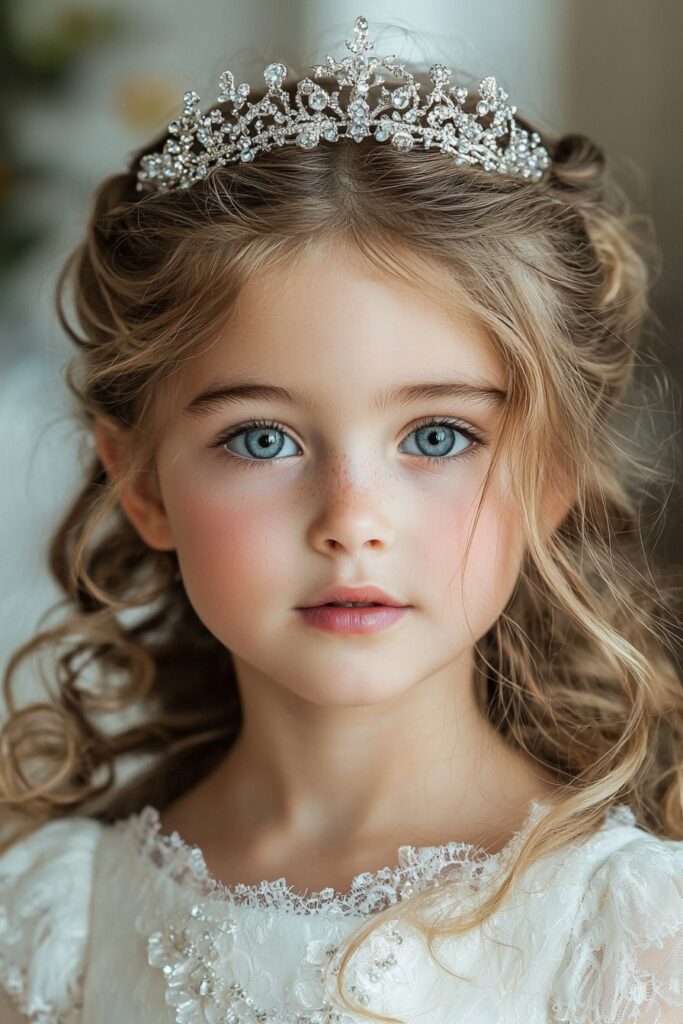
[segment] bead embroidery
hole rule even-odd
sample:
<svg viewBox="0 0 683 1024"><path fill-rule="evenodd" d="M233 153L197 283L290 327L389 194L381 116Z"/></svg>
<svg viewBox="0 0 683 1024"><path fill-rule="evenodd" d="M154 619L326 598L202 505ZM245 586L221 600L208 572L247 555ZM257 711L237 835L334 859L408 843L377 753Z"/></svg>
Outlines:
<svg viewBox="0 0 683 1024"><path fill-rule="evenodd" d="M303 895L294 891L284 878L252 885L227 886L210 875L200 848L187 845L177 832L161 835L159 811L150 806L118 825L129 830L139 852L153 862L168 877L201 900L147 936L147 962L164 973L166 1002L175 1009L175 1024L357 1024L362 1018L351 1016L337 1001L333 982L339 971L341 945L356 923L348 918L364 919L428 887L455 878L463 883L463 902L488 879L504 858L511 855L549 805L535 800L530 802L527 820L499 852L493 855L471 844L453 842L433 847L400 846L397 865L355 875L347 893L339 893L330 887ZM374 996L409 983L405 957L396 956L404 937L402 922L391 921L368 937L350 960L347 977L348 992L361 1005L375 1010ZM236 914L243 908L268 909L259 919L257 946L276 938L277 921L290 912L309 917L325 915L327 937L306 940L296 958L296 975L284 979L236 944L241 928ZM607 818L622 824L634 823L635 817L627 806L612 806ZM271 1005L257 1005L245 987L249 974L261 1001Z"/></svg>
<svg viewBox="0 0 683 1024"><path fill-rule="evenodd" d="M327 984L337 976L340 964L339 945L327 940L313 940L308 942L296 976L286 994L280 996L277 1008L257 1006L241 984L232 976L230 954L233 950L237 924L233 918L221 920L205 912L195 904L189 914L201 928L198 934L186 925L170 924L149 936L147 947L149 964L162 970L166 982L165 1000L175 1011L175 1024L253 1024L353 1024L358 1018L350 1016L333 1003ZM368 1005L374 992L382 981L397 983L406 979L393 948L405 941L397 922L391 922L373 934L364 949L363 962L348 987L351 994L361 1005Z"/></svg>
<svg viewBox="0 0 683 1024"><path fill-rule="evenodd" d="M527 821L498 854L488 855L483 848L455 841L439 846L414 847L406 844L398 849L398 865L355 875L347 893L338 893L331 887L303 895L294 891L284 878L252 885L226 886L210 875L200 848L188 846L177 833L161 835L159 811L149 806L120 825L130 828L137 849L177 883L203 898L203 904L194 903L188 915L167 922L147 937L148 964L162 970L166 984L165 999L175 1010L175 1024L354 1024L358 1019L331 1001L340 962L340 945L355 923L348 917L365 918L415 894L427 885L436 886L451 876L476 889L536 821L547 805L532 800ZM258 968L260 997L270 987L277 1008L256 1005L235 973L241 952L235 947L239 924L231 908L265 908L275 913L264 915L263 930L275 929L275 919L292 912L309 916L324 913L330 927L326 939L309 939L299 956L297 972L284 993L277 990L276 979L264 978L264 968ZM349 963L348 991L360 1005L370 1006L373 997L386 983L395 987L407 981L406 969L395 952L404 939L399 921L382 926L365 941Z"/></svg>

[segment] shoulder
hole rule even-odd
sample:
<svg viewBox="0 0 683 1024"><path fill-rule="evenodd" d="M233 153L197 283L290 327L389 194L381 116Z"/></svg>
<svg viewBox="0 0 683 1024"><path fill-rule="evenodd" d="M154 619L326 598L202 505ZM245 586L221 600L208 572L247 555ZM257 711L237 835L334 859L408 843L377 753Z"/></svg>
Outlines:
<svg viewBox="0 0 683 1024"><path fill-rule="evenodd" d="M683 1019L683 841L662 839L632 824L619 847L610 852L588 878L575 917L565 952L554 982L551 999L553 1024L627 1024L673 1024Z"/></svg>
<svg viewBox="0 0 683 1024"><path fill-rule="evenodd" d="M79 1001L88 940L90 905L95 854L104 826L98 821L85 817L68 817L46 823L18 841L0 856L0 985L18 1011L41 1024L74 1024L78 1021Z"/></svg>

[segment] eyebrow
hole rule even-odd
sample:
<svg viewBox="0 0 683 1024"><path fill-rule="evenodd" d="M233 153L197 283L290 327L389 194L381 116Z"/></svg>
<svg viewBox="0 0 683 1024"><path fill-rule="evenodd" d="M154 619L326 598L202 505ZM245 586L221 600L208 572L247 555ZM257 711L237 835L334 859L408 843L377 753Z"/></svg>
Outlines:
<svg viewBox="0 0 683 1024"><path fill-rule="evenodd" d="M196 396L183 408L183 415L198 420L228 404L237 404L254 400L288 402L317 414L322 411L322 405L306 392L265 383L247 380L241 382L216 384ZM380 413L393 405L404 406L419 400L442 398L465 399L487 405L496 410L502 409L508 397L507 392L481 381L458 379L451 379L409 384L397 385L376 394L371 402L371 407Z"/></svg>

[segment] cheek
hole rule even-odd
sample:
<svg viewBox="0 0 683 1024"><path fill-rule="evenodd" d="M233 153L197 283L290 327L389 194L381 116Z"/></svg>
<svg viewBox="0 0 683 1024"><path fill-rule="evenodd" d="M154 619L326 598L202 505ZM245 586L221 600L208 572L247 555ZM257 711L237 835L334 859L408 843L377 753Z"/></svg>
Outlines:
<svg viewBox="0 0 683 1024"><path fill-rule="evenodd" d="M226 623L232 623L238 631L244 630L253 619L253 608L261 606L264 610L268 595L282 591L278 581L286 576L290 590L297 576L289 563L292 557L292 536L281 503L267 500L226 499L225 490L214 494L204 489L195 497L185 491L181 496L168 495L167 509L173 532L186 591L198 615L214 633L224 634ZM292 606L298 595L292 592Z"/></svg>
<svg viewBox="0 0 683 1024"><path fill-rule="evenodd" d="M442 595L442 625L451 631L455 620L460 635L473 634L477 640L493 625L512 594L521 568L524 550L519 520L499 496L489 493L481 508L475 528L478 494L474 499L446 501L442 493L426 504L425 529L419 535L417 562L428 589L435 595ZM430 588L427 580L435 581ZM472 537L467 551L470 533Z"/></svg>

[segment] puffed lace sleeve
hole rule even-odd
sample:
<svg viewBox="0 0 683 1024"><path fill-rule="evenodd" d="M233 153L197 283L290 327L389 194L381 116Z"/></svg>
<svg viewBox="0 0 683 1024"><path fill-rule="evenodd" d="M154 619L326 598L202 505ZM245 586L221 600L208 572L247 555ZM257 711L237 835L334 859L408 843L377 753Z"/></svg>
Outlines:
<svg viewBox="0 0 683 1024"><path fill-rule="evenodd" d="M646 833L612 854L592 877L581 902L569 942L552 991L550 1020L555 1024L681 1024L683 1020L683 842L659 839Z"/></svg>
<svg viewBox="0 0 683 1024"><path fill-rule="evenodd" d="M12 1006L19 1016L8 1019L35 1024L80 1024L81 996L89 929L90 904L95 851L103 826L97 821L83 817L71 817L48 822L18 841L0 856L0 974L2 1022L9 1018L5 1006Z"/></svg>

